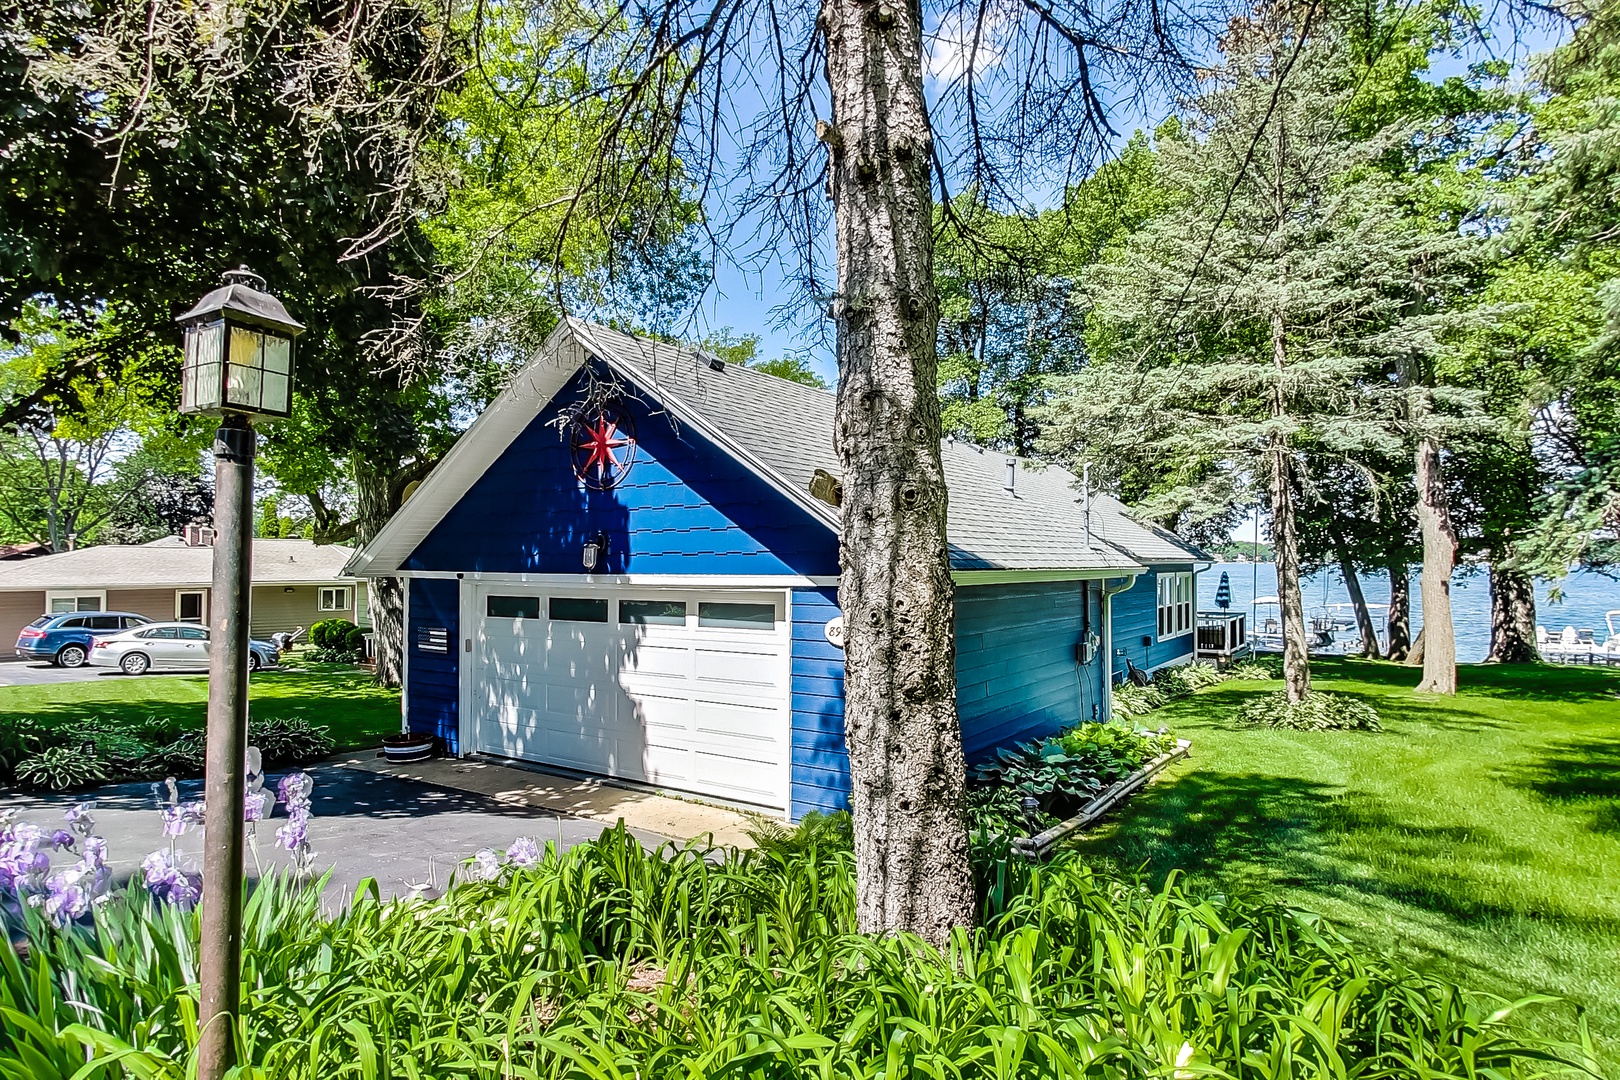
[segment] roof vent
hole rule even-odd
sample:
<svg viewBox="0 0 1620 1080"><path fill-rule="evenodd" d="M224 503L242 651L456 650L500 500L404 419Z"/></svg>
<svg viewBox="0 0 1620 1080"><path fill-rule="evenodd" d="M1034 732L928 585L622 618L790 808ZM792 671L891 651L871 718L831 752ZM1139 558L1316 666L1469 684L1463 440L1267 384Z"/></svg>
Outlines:
<svg viewBox="0 0 1620 1080"><path fill-rule="evenodd" d="M1004 483L1005 489L1010 492L1014 492L1016 483L1017 462L1015 458L1010 457L1006 459L1006 471Z"/></svg>
<svg viewBox="0 0 1620 1080"><path fill-rule="evenodd" d="M718 372L723 371L725 367L725 362L717 356L710 354L705 354L704 357L706 363L710 370Z"/></svg>

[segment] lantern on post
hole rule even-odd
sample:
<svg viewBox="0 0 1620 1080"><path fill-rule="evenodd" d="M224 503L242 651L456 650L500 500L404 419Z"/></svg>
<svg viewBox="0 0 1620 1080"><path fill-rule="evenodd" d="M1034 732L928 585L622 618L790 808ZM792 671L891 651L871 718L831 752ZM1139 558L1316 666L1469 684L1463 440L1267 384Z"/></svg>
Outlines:
<svg viewBox="0 0 1620 1080"><path fill-rule="evenodd" d="M294 363L294 340L305 328L293 319L279 299L264 291L265 280L245 267L224 273L224 284L210 293L177 320L185 327L180 412L194 414L238 413L249 416L287 417L291 409Z"/></svg>
<svg viewBox="0 0 1620 1080"><path fill-rule="evenodd" d="M220 416L215 442L214 544L206 740L204 861L199 965L201 1031L197 1073L199 1080L221 1080L235 1064L235 1031L241 1008L241 975L244 808L246 792L248 647L255 439L251 421L256 417L285 417L291 413L295 338L304 330L278 299L264 291L265 281L245 267L224 273L222 284L176 320L185 328L180 412Z"/></svg>

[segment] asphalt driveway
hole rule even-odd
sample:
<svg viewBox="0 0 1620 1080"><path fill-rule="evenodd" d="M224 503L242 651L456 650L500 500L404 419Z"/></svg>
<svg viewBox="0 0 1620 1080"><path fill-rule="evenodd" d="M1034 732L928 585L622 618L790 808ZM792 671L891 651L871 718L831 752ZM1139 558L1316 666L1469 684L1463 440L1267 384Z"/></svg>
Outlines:
<svg viewBox="0 0 1620 1080"><path fill-rule="evenodd" d="M441 891L451 873L480 848L504 849L518 837L530 837L542 846L550 840L565 848L600 836L604 824L389 775L338 766L324 766L308 770L315 781L310 832L317 872L333 871L326 895L338 905L366 878L375 878L384 896L402 896L416 890ZM62 827L61 813L79 801L94 801L97 834L107 838L111 863L120 882L136 872L148 853L166 847L159 811L159 794L151 784L126 784L74 796L0 796L0 808L49 830ZM256 842L259 864L265 870L288 865L288 855L275 846L274 831L285 823L284 808L278 805L273 818L257 825ZM201 869L201 832L195 829L177 841L181 863L188 869ZM201 779L180 783L181 800L201 798ZM663 839L649 834L642 841L654 845ZM256 872L252 854L247 858L250 875ZM266 784L273 787L282 774L274 774ZM72 861L64 851L56 861Z"/></svg>
<svg viewBox="0 0 1620 1080"><path fill-rule="evenodd" d="M36 685L81 682L99 678L130 678L114 668L84 666L77 668L66 668L42 661L5 660L0 662L0 686L25 685Z"/></svg>

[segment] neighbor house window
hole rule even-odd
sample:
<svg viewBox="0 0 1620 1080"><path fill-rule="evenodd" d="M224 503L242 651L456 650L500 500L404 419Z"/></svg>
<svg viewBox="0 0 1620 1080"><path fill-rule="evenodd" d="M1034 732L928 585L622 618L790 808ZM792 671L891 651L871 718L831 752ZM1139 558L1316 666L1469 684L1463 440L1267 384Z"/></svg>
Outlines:
<svg viewBox="0 0 1620 1080"><path fill-rule="evenodd" d="M206 621L204 598L205 594L200 591L182 591L177 593L176 604L176 620L182 622L200 623Z"/></svg>
<svg viewBox="0 0 1620 1080"><path fill-rule="evenodd" d="M1165 573L1158 576L1158 610L1157 629L1159 638L1174 637L1191 632L1193 625L1193 575L1189 573Z"/></svg>
<svg viewBox="0 0 1620 1080"><path fill-rule="evenodd" d="M99 611L104 609L104 593L70 592L60 592L54 591L47 594L48 610L53 614L81 611Z"/></svg>
<svg viewBox="0 0 1620 1080"><path fill-rule="evenodd" d="M322 587L319 594L319 611L344 611L349 609L349 589L345 587Z"/></svg>

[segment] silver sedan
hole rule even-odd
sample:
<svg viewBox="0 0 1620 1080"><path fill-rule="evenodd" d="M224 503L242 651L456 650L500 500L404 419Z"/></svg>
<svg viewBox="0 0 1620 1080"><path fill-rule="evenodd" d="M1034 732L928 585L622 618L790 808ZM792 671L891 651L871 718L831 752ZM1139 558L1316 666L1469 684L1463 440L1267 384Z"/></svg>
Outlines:
<svg viewBox="0 0 1620 1080"><path fill-rule="evenodd" d="M91 648L88 663L94 666L115 667L130 675L139 675L154 669L176 669L205 670L209 664L210 630L195 623L169 622L150 624L97 639ZM275 665L280 656L274 645L255 639L249 641L249 671Z"/></svg>

